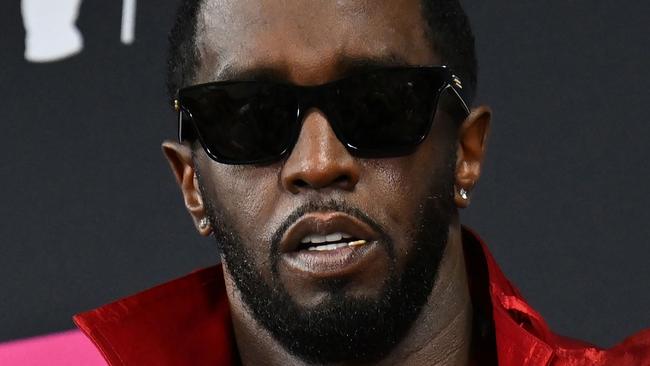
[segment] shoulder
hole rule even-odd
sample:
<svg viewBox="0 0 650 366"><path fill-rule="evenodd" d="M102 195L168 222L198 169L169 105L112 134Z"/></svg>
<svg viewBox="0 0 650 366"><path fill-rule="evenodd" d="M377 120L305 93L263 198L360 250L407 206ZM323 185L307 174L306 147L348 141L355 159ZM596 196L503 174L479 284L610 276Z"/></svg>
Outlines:
<svg viewBox="0 0 650 366"><path fill-rule="evenodd" d="M472 291L475 301L482 289L487 293L484 300L478 302L479 307L490 308L496 351L500 365L505 366L583 366L650 366L650 329L644 330L626 339L612 348L605 349L582 341L564 337L553 332L543 318L524 298L515 285L511 283L501 270L489 251L487 246L476 233L464 226L463 237L467 263L471 264L468 273L475 287Z"/></svg>
<svg viewBox="0 0 650 366"><path fill-rule="evenodd" d="M554 347L555 361L554 366L577 366L581 365L600 366L613 365L628 366L650 366L650 328L627 338L623 341L612 348L604 349L584 343L584 342L556 335L554 335Z"/></svg>

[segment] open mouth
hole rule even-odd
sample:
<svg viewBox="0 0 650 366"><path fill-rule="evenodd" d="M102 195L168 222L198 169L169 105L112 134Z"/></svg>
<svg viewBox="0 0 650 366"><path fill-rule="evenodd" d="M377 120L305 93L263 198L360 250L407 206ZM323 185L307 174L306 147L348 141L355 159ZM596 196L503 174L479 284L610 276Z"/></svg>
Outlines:
<svg viewBox="0 0 650 366"><path fill-rule="evenodd" d="M382 255L381 247L376 244L380 237L378 232L362 220L341 212L314 212L305 215L287 230L280 243L279 248L282 254L282 260L286 268L292 273L300 273L300 279L305 275L322 279L352 275L372 267Z"/></svg>
<svg viewBox="0 0 650 366"><path fill-rule="evenodd" d="M289 228L283 237L280 244L280 250L284 253L301 252L332 251L346 247L353 248L363 246L377 240L379 235L367 224L356 218L340 212L319 212L305 215Z"/></svg>
<svg viewBox="0 0 650 366"><path fill-rule="evenodd" d="M300 244L297 248L297 251L307 250L308 251L330 251L348 247L358 247L367 244L366 240L355 237L353 235L343 232L337 232L324 235L314 234L305 236L300 240Z"/></svg>

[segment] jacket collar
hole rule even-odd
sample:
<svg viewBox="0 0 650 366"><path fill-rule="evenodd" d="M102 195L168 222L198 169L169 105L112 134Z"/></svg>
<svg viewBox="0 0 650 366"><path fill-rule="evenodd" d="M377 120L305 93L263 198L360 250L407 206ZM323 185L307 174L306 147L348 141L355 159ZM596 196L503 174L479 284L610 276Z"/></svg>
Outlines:
<svg viewBox="0 0 650 366"><path fill-rule="evenodd" d="M75 323L94 343L111 366L155 364L160 365L235 365L238 359L221 265L194 272L186 276L90 311L73 316ZM486 328L483 333L483 344L477 346L480 354L498 358L499 365L547 366L553 357L553 349L549 344L553 336L543 319L525 301L519 292L502 273L483 241L471 229L463 228L463 239L473 301L476 309L482 309Z"/></svg>
<svg viewBox="0 0 650 366"><path fill-rule="evenodd" d="M553 348L549 344L554 336L543 319L524 299L518 290L504 275L482 239L471 229L463 226L463 241L470 282L470 287L474 303L480 308L491 307L491 314L495 343L495 349L499 365L545 366L549 364L554 356ZM489 300L476 302L482 291L488 291Z"/></svg>
<svg viewBox="0 0 650 366"><path fill-rule="evenodd" d="M223 279L222 267L219 265L194 272L186 276L158 286L140 293L73 317L75 323L94 343L110 365L198 365L234 365L237 358L235 348L234 338L231 327L229 306Z"/></svg>

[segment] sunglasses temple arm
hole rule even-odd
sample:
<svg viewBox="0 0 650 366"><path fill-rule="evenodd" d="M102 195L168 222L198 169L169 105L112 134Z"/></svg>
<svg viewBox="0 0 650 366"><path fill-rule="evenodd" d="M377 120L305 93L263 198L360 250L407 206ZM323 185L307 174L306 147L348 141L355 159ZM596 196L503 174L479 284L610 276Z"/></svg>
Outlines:
<svg viewBox="0 0 650 366"><path fill-rule="evenodd" d="M182 132L184 127L183 124L183 114L182 110L179 109L178 112L178 141L179 143L182 142Z"/></svg>
<svg viewBox="0 0 650 366"><path fill-rule="evenodd" d="M469 115L471 111L464 98L454 86L450 84L448 84L445 88L447 91L452 93L459 101L466 115Z"/></svg>

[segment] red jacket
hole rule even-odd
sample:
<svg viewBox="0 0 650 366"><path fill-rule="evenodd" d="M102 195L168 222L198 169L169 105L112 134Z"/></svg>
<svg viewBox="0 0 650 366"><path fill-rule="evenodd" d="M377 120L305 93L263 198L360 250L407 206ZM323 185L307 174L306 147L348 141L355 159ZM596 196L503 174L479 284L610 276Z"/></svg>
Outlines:
<svg viewBox="0 0 650 366"><path fill-rule="evenodd" d="M228 301L224 285L221 265L194 272L187 276L74 317L76 324L94 343L110 365L194 365L237 365L238 356L231 326ZM479 237L468 229L463 230L463 241L474 307L484 312L486 327L477 350L475 365L489 365L496 364L504 366L563 366L596 365L650 366L650 330L643 331L608 350L557 335L552 332L539 314L527 304L517 289L508 281Z"/></svg>

